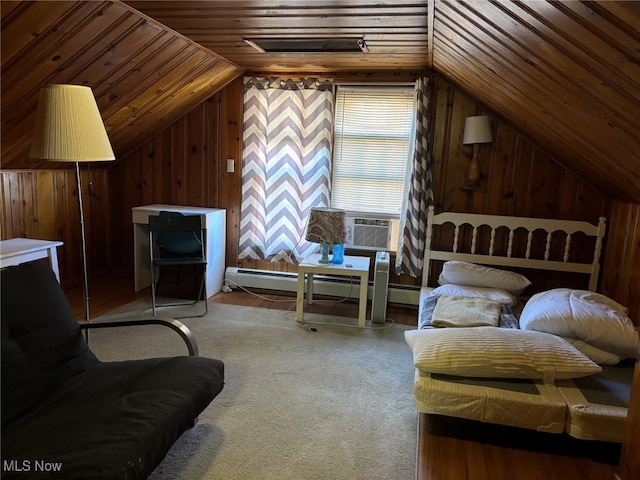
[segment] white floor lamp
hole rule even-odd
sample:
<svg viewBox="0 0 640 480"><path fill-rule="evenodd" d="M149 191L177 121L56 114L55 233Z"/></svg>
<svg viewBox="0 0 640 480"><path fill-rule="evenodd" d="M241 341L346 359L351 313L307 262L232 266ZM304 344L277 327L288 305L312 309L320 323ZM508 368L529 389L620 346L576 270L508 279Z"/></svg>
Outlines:
<svg viewBox="0 0 640 480"><path fill-rule="evenodd" d="M84 310L85 321L90 322L84 215L79 162L111 161L115 159L95 98L90 87L75 85L48 85L40 90L34 135L30 154L30 158L59 162L75 162L76 182L80 223L83 276Z"/></svg>

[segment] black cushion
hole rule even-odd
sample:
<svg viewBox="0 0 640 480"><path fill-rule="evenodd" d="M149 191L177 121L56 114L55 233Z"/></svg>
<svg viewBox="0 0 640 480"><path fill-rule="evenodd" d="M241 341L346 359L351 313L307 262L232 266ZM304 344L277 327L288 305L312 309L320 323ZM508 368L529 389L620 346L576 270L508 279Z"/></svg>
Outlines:
<svg viewBox="0 0 640 480"><path fill-rule="evenodd" d="M67 380L31 412L5 428L2 433L2 458L15 460L19 463L41 459L62 465L58 475L45 478L84 479L145 479L162 460L169 449L185 430L190 428L198 415L223 388L224 366L219 360L196 357L178 357L120 362L100 363ZM3 478L12 478L5 470ZM17 478L25 478L14 472Z"/></svg>
<svg viewBox="0 0 640 480"><path fill-rule="evenodd" d="M35 262L1 270L1 300L0 305L1 325L2 422L3 426L46 397L54 387L67 378L98 362L88 347L66 298L51 268L43 262Z"/></svg>
<svg viewBox="0 0 640 480"><path fill-rule="evenodd" d="M1 271L2 375L2 442L3 478L110 479L144 479L150 474L173 444L224 387L224 363L218 360L198 357L161 358L115 362L100 362L88 348L63 292L49 266L41 261L5 269ZM46 462L50 469L38 470L38 462Z"/></svg>

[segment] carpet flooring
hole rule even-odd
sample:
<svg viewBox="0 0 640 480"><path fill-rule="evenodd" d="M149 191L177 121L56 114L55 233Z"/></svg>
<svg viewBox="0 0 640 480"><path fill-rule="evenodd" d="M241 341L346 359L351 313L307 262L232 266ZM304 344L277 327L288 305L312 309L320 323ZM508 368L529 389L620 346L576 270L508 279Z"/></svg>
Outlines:
<svg viewBox="0 0 640 480"><path fill-rule="evenodd" d="M225 389L200 416L197 424L180 438L151 476L151 480L196 479L244 480L410 480L415 478L417 424L418 416L412 401L413 368L412 355L404 341L403 332L413 327L397 325L382 329L358 329L356 319L305 313L305 320L317 322L304 329L296 323L295 312L211 303L207 317L181 319L192 331L198 343L200 355L225 361ZM104 361L186 354L186 347L175 333L161 326L140 327L92 331L91 349ZM149 301L139 300L101 318L150 315ZM175 312L163 310L169 316Z"/></svg>

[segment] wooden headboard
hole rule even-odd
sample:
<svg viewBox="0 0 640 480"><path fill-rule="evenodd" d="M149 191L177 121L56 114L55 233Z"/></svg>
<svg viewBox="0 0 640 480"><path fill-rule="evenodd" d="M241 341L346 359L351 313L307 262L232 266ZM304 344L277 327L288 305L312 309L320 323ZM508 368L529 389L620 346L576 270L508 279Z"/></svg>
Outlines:
<svg viewBox="0 0 640 480"><path fill-rule="evenodd" d="M487 265L581 273L589 275L589 290L596 291L599 272L599 262L606 226L604 217L600 217L597 225L581 221L576 221L446 212L434 214L434 206L429 206L428 213L422 286L429 287L429 276L432 269L431 262L435 260L447 261L456 260ZM589 262L571 261L571 240L577 234L593 239L593 251ZM452 241L444 247L441 244L437 250L432 248L434 240L434 227L451 224L453 228ZM532 258L534 251L541 253L541 258ZM560 258L555 259L552 253L560 250ZM501 245L501 252L496 252L498 241ZM466 241L464 246L461 239L464 235ZM514 248L516 237L519 248Z"/></svg>

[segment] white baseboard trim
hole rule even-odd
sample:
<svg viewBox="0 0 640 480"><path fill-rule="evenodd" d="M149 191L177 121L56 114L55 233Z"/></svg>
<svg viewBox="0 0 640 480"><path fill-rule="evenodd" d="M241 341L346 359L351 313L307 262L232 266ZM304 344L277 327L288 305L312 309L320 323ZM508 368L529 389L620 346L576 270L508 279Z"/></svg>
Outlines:
<svg viewBox="0 0 640 480"><path fill-rule="evenodd" d="M297 273L230 267L226 267L224 287L231 289L242 287L249 289L253 288L263 290L270 290L295 293L297 289ZM331 277L320 275L314 275L314 294L331 296L343 298L347 297L355 299L359 298L359 283L344 277ZM417 306L419 302L419 287L394 284L389 284L388 293L388 303L412 306ZM372 294L372 282L369 282L368 299Z"/></svg>

